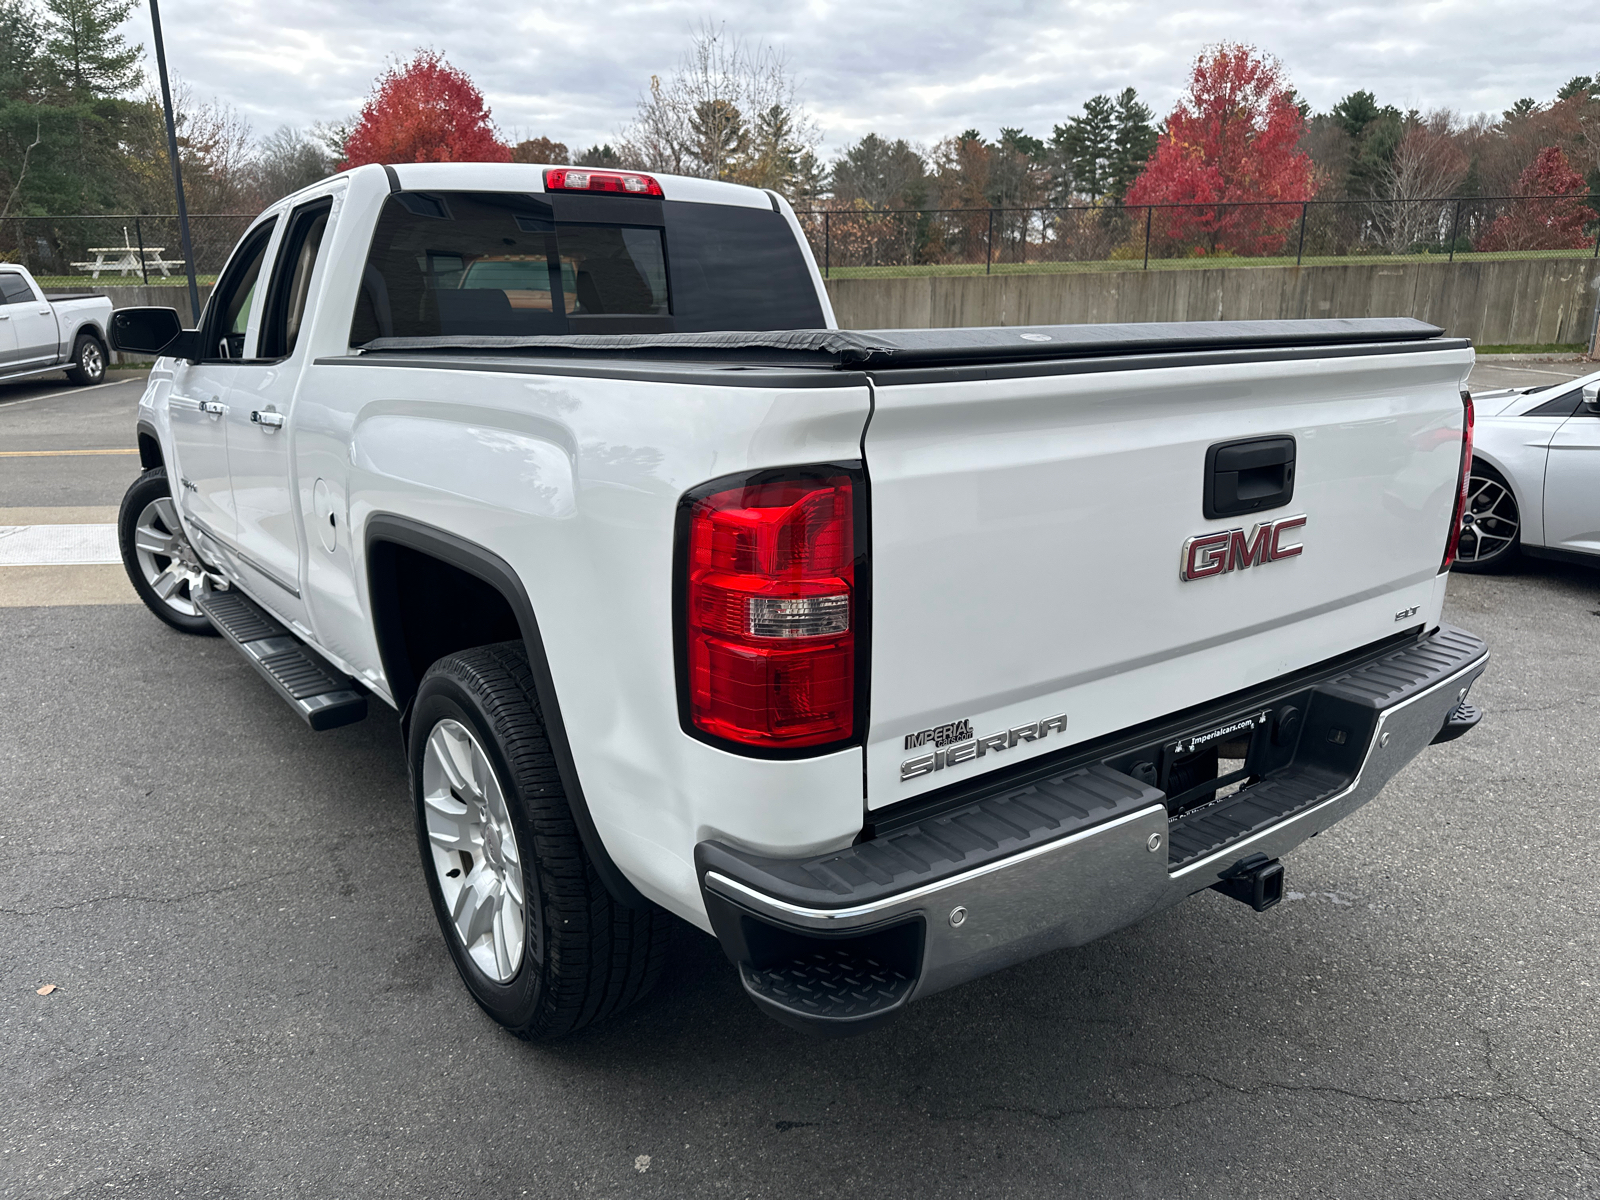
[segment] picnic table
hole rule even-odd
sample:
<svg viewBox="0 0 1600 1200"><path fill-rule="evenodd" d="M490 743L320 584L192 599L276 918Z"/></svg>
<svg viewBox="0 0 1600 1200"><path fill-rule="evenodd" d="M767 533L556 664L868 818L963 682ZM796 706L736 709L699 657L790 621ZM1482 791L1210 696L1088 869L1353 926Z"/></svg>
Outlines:
<svg viewBox="0 0 1600 1200"><path fill-rule="evenodd" d="M119 273L124 276L134 274L147 277L149 269L154 268L163 276L170 276L172 268L182 267L185 260L162 258L165 247L135 246L130 242L125 226L123 246L89 247L86 252L95 256L92 261L72 262L72 266L91 273L93 278L98 279L102 271Z"/></svg>

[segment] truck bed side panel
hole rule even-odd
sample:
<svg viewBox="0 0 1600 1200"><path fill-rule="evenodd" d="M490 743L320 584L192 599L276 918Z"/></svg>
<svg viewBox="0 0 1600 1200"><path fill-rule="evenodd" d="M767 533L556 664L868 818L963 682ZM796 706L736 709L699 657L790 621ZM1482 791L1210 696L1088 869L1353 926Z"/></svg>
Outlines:
<svg viewBox="0 0 1600 1200"><path fill-rule="evenodd" d="M746 758L692 740L679 727L672 626L672 560L677 504L685 491L717 476L760 468L857 459L870 405L865 380L823 379L824 387L726 386L670 381L670 367L650 381L409 366L397 369L351 361L311 366L297 409L297 470L304 479L324 479L354 535L330 552L311 544L312 618L319 642L342 664L382 687L365 583L363 528L373 514L392 514L448 531L501 557L520 575L539 621L577 769L597 827L615 861L645 894L702 923L692 860L694 843L711 835L778 852L846 845L861 828L863 752L858 748L788 763Z"/></svg>

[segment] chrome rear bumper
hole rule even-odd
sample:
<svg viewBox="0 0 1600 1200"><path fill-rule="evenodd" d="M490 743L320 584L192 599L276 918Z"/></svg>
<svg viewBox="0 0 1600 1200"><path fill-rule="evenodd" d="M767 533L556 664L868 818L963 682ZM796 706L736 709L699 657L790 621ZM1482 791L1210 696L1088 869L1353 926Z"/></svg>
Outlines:
<svg viewBox="0 0 1600 1200"><path fill-rule="evenodd" d="M911 1001L1045 952L1089 942L1214 885L1235 865L1255 854L1274 860L1361 807L1437 736L1488 662L1482 641L1446 626L1405 647L1298 689L1313 696L1292 765L1238 794L1238 808L1205 816L1209 835L1228 839L1207 853L1179 852L1175 837L1194 847L1193 818L1169 819L1163 792L1098 762L979 801L916 829L807 861L761 859L709 841L696 848L703 892L714 928L758 1005L787 1024L842 1032L879 1021ZM1317 744L1360 734L1333 765ZM967 867L952 833L958 830L975 836ZM1011 852L996 835L1021 831ZM938 862L929 845L953 849Z"/></svg>

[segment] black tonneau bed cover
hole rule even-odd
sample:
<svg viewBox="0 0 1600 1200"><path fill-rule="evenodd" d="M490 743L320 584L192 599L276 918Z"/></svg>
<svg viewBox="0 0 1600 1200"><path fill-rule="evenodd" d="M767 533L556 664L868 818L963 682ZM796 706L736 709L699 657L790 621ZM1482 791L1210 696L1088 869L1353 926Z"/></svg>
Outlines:
<svg viewBox="0 0 1600 1200"><path fill-rule="evenodd" d="M1265 350L1423 342L1444 338L1442 329L1410 318L1185 322L867 331L805 330L754 332L533 336L452 335L378 338L360 348L362 356L401 352L451 352L467 354L533 352L542 357L724 363L883 371L1193 352Z"/></svg>

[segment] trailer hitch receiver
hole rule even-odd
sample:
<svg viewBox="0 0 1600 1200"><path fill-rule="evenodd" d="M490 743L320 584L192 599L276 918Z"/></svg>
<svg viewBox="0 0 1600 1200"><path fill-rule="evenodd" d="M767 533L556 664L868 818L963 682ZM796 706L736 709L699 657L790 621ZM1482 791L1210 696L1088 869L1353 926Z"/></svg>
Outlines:
<svg viewBox="0 0 1600 1200"><path fill-rule="evenodd" d="M1281 902L1283 896L1284 867L1280 861L1258 853L1244 859L1234 865L1213 888L1225 895L1248 905L1259 913Z"/></svg>

